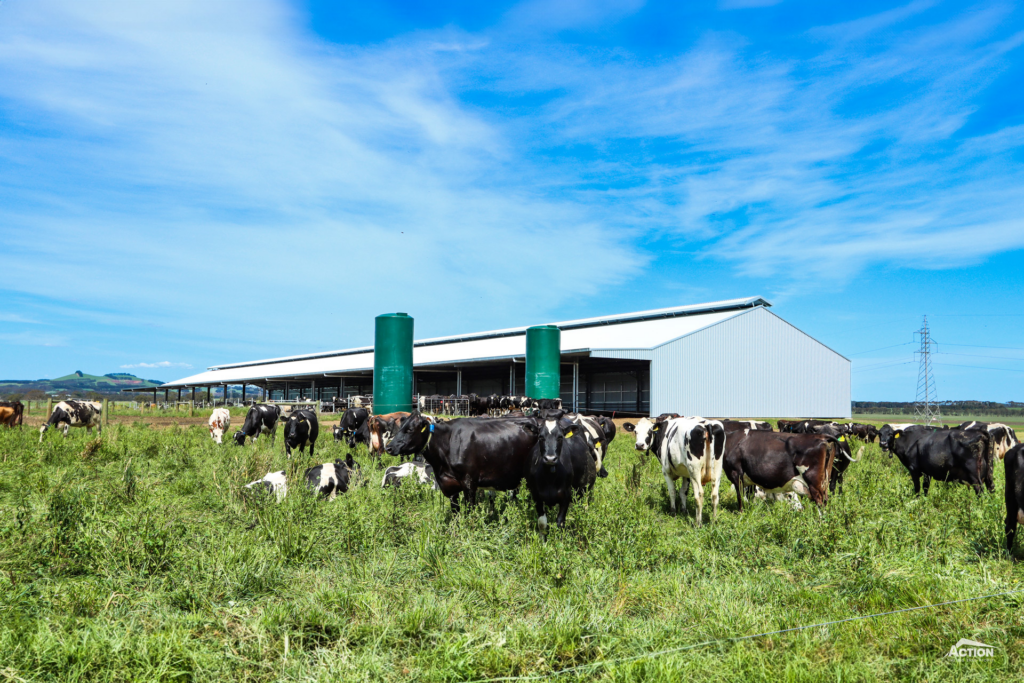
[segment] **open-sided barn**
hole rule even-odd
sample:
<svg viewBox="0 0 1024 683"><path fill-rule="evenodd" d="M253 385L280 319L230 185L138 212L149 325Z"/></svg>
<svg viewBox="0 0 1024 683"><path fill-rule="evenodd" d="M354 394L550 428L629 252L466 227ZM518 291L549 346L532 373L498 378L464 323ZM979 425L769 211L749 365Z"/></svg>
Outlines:
<svg viewBox="0 0 1024 683"><path fill-rule="evenodd" d="M766 300L755 297L554 323L561 331L561 393L564 405L581 411L656 414L671 412L689 415L748 417L850 417L851 406L850 361L774 314ZM514 394L523 392L526 327L415 341L413 351L415 392L422 394ZM272 398L303 396L319 398L372 393L373 347L351 349L213 366L208 371L163 385L163 390L243 384L258 387Z"/></svg>

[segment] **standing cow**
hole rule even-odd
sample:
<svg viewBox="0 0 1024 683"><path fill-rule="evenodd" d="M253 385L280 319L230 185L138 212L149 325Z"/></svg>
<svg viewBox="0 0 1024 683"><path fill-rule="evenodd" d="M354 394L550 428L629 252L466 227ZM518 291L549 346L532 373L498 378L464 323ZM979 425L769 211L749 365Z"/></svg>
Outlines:
<svg viewBox="0 0 1024 683"><path fill-rule="evenodd" d="M588 444L586 433L581 425L563 419L563 410L544 410L537 421L523 421L522 427L537 437L530 454L529 464L526 470L526 480L536 507L539 531L543 534L547 529L546 506L558 507L556 523L559 528L564 528L566 515L574 495L578 497L592 489L597 478L597 469Z"/></svg>
<svg viewBox="0 0 1024 683"><path fill-rule="evenodd" d="M1005 530L1007 550L1012 552L1018 524L1024 524L1024 445L1018 444L1009 450L1004 457L1005 487L1005 501L1006 507Z"/></svg>
<svg viewBox="0 0 1024 683"><path fill-rule="evenodd" d="M23 417L24 405L19 401L4 401L0 403L0 424L10 428L17 426L23 425Z"/></svg>
<svg viewBox="0 0 1024 683"><path fill-rule="evenodd" d="M228 409L223 408L214 409L209 419L209 429L211 438L218 444L222 444L222 440L223 436L230 427L230 413Z"/></svg>
<svg viewBox="0 0 1024 683"><path fill-rule="evenodd" d="M251 407L247 413L242 429L235 433L234 438L237 445L244 445L246 437L250 437L254 441L262 434L269 433L273 444L276 440L276 424L281 415L281 408L275 405L259 404Z"/></svg>
<svg viewBox="0 0 1024 683"><path fill-rule="evenodd" d="M58 403L53 409L48 421L40 429L40 443L48 428L63 425L62 430L66 438L70 427L84 427L90 435L93 427L97 428L98 433L102 432L101 415L102 407L100 403L92 401L65 400Z"/></svg>
<svg viewBox="0 0 1024 683"><path fill-rule="evenodd" d="M652 450L660 460L667 487L672 514L676 512L675 498L676 494L674 482L686 475L678 489L684 515L687 510L686 492L692 483L696 505L696 525L701 526L705 483L712 483L713 514L717 514L721 476L723 471L723 456L726 444L726 433L721 421L707 419L697 418L641 419L636 426L626 422L623 428L636 434L635 450Z"/></svg>
<svg viewBox="0 0 1024 683"><path fill-rule="evenodd" d="M301 452L305 451L308 444L309 456L313 457L315 444L319 432L318 419L313 411L306 409L301 409L291 413L288 418L284 430L285 450L287 457L291 458L293 449L297 449Z"/></svg>

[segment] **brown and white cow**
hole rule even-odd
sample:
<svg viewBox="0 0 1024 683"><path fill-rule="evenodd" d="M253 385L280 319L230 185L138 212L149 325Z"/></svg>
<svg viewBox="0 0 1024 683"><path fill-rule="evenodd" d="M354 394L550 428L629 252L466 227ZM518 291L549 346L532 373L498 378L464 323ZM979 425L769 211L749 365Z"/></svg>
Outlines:
<svg viewBox="0 0 1024 683"><path fill-rule="evenodd" d="M228 409L222 408L214 409L209 419L209 427L210 435L217 444L221 444L223 436L230 427L230 413Z"/></svg>

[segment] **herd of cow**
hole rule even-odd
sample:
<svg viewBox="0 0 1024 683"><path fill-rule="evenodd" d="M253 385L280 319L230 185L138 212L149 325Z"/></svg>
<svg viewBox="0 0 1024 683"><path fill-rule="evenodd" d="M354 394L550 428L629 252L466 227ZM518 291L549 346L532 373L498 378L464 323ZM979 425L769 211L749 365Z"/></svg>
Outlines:
<svg viewBox="0 0 1024 683"><path fill-rule="evenodd" d="M682 510L687 513L687 489L693 489L698 527L703 521L704 485L711 483L713 514L717 514L722 473L735 487L740 512L747 495L789 499L797 508L799 495L824 508L830 493L841 491L844 473L861 456L852 454L851 439L879 443L883 451L898 458L911 476L915 493L928 493L931 479L969 484L980 497L983 487L994 492L993 471L996 459L1004 460L1007 547L1012 549L1018 523L1024 523L1024 449L1013 429L1002 423L966 422L955 427L908 424L867 425L816 420L778 420L778 432L768 422L709 419L666 414L622 425L635 438L634 449L655 455L661 463L672 512L676 511L676 482ZM516 491L524 479L535 503L540 530L547 529L547 507L557 508L556 523L562 528L572 500L593 490L597 477L608 477L604 459L616 434L615 422L606 417L567 413L554 401L531 402L529 411L499 408L499 415L448 419L417 411L375 415L363 407L347 407L332 435L352 447L364 442L377 462L383 453L414 458L386 469L381 486L398 486L404 479L434 487L449 498L453 512L460 510L460 497L474 505L480 491ZM294 449L313 456L320 429L316 413L302 408L285 413L275 404L251 406L233 440L238 446L267 434L276 441L277 423L282 420L285 451L290 460ZM347 491L352 475L360 468L350 454L344 459L306 469L306 484L329 499ZM101 428L99 403L68 400L59 402L40 431L40 442L49 427L61 428L66 437L69 427ZM287 491L287 474L274 471L245 487L284 498ZM219 444L231 425L227 409L215 409L209 420L210 436ZM0 425L20 426L23 410L19 402L0 402Z"/></svg>

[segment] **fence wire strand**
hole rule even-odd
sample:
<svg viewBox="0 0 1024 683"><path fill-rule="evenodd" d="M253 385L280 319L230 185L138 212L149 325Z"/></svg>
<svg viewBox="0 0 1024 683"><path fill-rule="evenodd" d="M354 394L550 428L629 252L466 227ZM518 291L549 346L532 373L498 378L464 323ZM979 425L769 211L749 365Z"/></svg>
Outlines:
<svg viewBox="0 0 1024 683"><path fill-rule="evenodd" d="M713 639L693 644L637 655L606 660L601 660L547 673L521 676L509 676L471 680L466 683L493 683L550 679L589 669L637 661L723 643L739 642L759 638L784 634L804 630L829 626L909 612L987 599L1014 594L1024 593L1024 588L998 593L900 609L867 615L859 615L843 619L742 636Z"/></svg>

